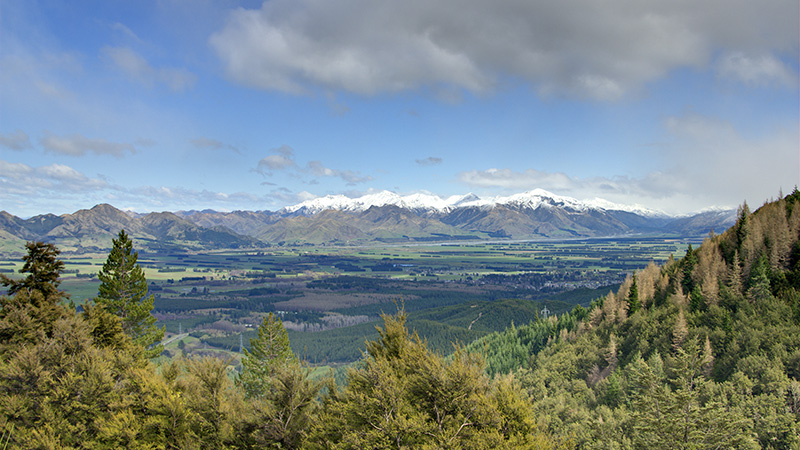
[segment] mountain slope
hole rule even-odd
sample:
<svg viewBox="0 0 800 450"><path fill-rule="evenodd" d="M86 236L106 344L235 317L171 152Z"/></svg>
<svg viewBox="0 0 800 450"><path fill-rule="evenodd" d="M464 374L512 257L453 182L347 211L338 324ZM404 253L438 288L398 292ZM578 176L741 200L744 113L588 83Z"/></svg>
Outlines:
<svg viewBox="0 0 800 450"><path fill-rule="evenodd" d="M26 219L21 219L0 211L0 230L22 240L40 240L54 243L64 250L105 250L110 248L112 239L123 229L137 241L137 247L145 249L169 246L179 246L185 248L222 248L251 247L263 245L259 240L245 236L239 235L225 228L202 228L171 213L152 213L138 217L115 208L107 204L100 204L90 209L60 216L49 214Z"/></svg>
<svg viewBox="0 0 800 450"><path fill-rule="evenodd" d="M284 242L295 244L393 242L501 238L524 239L558 239L587 238L639 234L666 234L682 236L704 236L712 230L720 233L734 223L735 215L732 211L715 211L682 218L673 218L657 211L615 204L601 200L581 201L538 189L509 196L482 198L473 194L458 195L445 198L423 193L404 196L385 191L350 199L341 195L321 197L275 211L184 211L176 213L153 213L144 215L125 212L106 204L60 216L46 214L24 220L0 210L0 228L10 239L54 241L65 249L107 249L119 229L126 229L133 238L149 241L145 245L157 248L176 245L197 248L245 247Z"/></svg>
<svg viewBox="0 0 800 450"><path fill-rule="evenodd" d="M267 211L235 211L226 213L209 210L202 211L184 211L176 212L175 214L203 228L224 227L238 234L248 236L256 236L263 230L266 225L274 223L281 218L277 214Z"/></svg>
<svg viewBox="0 0 800 450"><path fill-rule="evenodd" d="M577 306L572 313L495 333L473 343L468 349L485 355L490 373L512 372L533 398L533 409L552 431L574 436L580 448L797 448L800 444L800 192L796 192L751 214L745 205L740 211L736 225L724 233L708 239L697 249L690 249L685 257L659 267L653 264L631 276L617 291L593 302L589 310Z"/></svg>

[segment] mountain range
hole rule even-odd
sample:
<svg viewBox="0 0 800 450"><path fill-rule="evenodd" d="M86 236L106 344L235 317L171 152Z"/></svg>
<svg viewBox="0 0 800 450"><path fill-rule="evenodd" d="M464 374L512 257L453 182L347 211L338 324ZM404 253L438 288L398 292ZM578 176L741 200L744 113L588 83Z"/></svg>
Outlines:
<svg viewBox="0 0 800 450"><path fill-rule="evenodd" d="M119 229L124 229L137 241L137 245L148 250L238 248L261 247L274 244L351 244L375 242L410 242L493 239L553 239L601 237L637 234L691 236L705 235L710 231L724 231L736 221L736 210L716 210L678 217L637 206L620 205L601 200L581 201L538 189L505 197L484 198L471 194L443 198L429 194L400 195L385 191L354 198L337 195L321 197L274 211L186 211L139 214L123 211L106 204L64 215L46 214L24 219L0 210L0 250L21 249L25 241L40 240L56 243L59 247L77 252L107 249Z"/></svg>

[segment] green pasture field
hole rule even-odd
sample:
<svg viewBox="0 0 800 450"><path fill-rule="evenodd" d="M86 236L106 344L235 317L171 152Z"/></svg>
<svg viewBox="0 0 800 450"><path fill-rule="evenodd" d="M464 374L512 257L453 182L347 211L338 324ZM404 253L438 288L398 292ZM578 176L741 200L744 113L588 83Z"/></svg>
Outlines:
<svg viewBox="0 0 800 450"><path fill-rule="evenodd" d="M310 246L204 252L173 250L161 253L139 252L139 260L156 301L154 312L160 326L166 327L168 340L181 330L186 336L167 345L166 356L207 354L237 359L240 335L246 347L266 312L280 314L287 326L295 353L310 361L322 364L344 364L358 358L366 338L373 337L382 312L392 313L400 307L409 312L409 323L440 352L451 348L454 341L463 343L509 326L515 318L526 321L538 315L545 305L551 313L560 314L579 304L584 306L619 285L628 275L654 261L658 263L684 255L688 244L699 245L699 240L627 237L589 240L465 242L446 244L415 244L368 246ZM96 296L99 283L96 275L108 255L104 254L75 254L65 251L61 256L65 263L61 286L77 305ZM0 270L9 275L22 267L22 261L1 261ZM182 341L182 351L173 350Z"/></svg>

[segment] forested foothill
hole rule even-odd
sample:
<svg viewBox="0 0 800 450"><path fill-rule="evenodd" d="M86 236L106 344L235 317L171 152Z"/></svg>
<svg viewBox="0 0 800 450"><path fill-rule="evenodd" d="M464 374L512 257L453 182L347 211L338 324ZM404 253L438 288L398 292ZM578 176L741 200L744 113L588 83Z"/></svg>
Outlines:
<svg viewBox="0 0 800 450"><path fill-rule="evenodd" d="M578 306L570 313L492 334L469 345L467 349L485 354L489 374L512 373L529 395L533 410L550 432L573 437L579 448L800 448L800 240L800 193L796 190L786 198L765 205L752 214L746 204L740 210L737 224L721 235L709 237L698 249L690 248L682 259L637 270L618 290L592 302L588 310Z"/></svg>
<svg viewBox="0 0 800 450"><path fill-rule="evenodd" d="M332 373L319 375L295 346L278 310L260 315L236 366L230 358L196 355L150 359L160 330L151 316L129 313L156 308L159 301L140 290L143 275L122 231L103 266L96 295L78 308L59 283L64 266L54 245L29 242L20 278L1 277L7 292L0 300L0 445L9 448L150 448L180 449L295 448L604 448L633 449L800 448L800 191L753 211L743 204L736 225L719 235L710 235L700 246L689 246L682 258L632 267L613 289L587 303L565 303L560 311L546 312L552 303L508 296L508 292L533 292L523 271L508 271L514 288L499 294L492 288L501 270L466 279L470 271L454 271L450 277L478 285L462 292L470 301L454 301L452 293L442 294L440 308L417 308L415 301L445 290L422 283L422 272L414 265L417 291L404 293L401 303L380 297L385 285L409 286L398 278L307 277L302 296L292 296L293 278L260 285L262 296L283 295L278 307L313 303L315 291L343 304L338 313L351 317L375 315L376 305L393 306L366 343L360 358L334 381ZM462 333L477 328L491 311L524 311L523 302L536 305L529 316L494 319L502 332L485 327L481 338ZM453 328L448 350L421 337L424 326ZM497 295L493 302L479 297L489 291ZM354 326L373 327L369 321Z"/></svg>

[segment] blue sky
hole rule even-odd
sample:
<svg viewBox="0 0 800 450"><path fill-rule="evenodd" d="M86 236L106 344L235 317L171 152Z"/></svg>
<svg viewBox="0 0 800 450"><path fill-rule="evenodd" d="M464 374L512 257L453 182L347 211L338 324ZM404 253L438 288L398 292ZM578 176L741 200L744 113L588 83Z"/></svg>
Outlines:
<svg viewBox="0 0 800 450"><path fill-rule="evenodd" d="M800 183L800 101L798 95L798 1L708 0L704 1L594 0L545 1L421 0L280 0L240 2L222 0L62 1L0 0L0 209L25 217L43 213L69 213L103 203L141 212L190 209L271 210L326 194L360 195L381 190L409 193L504 195L539 188L580 199L598 198L683 214L711 207L735 207L745 201L755 207Z"/></svg>

